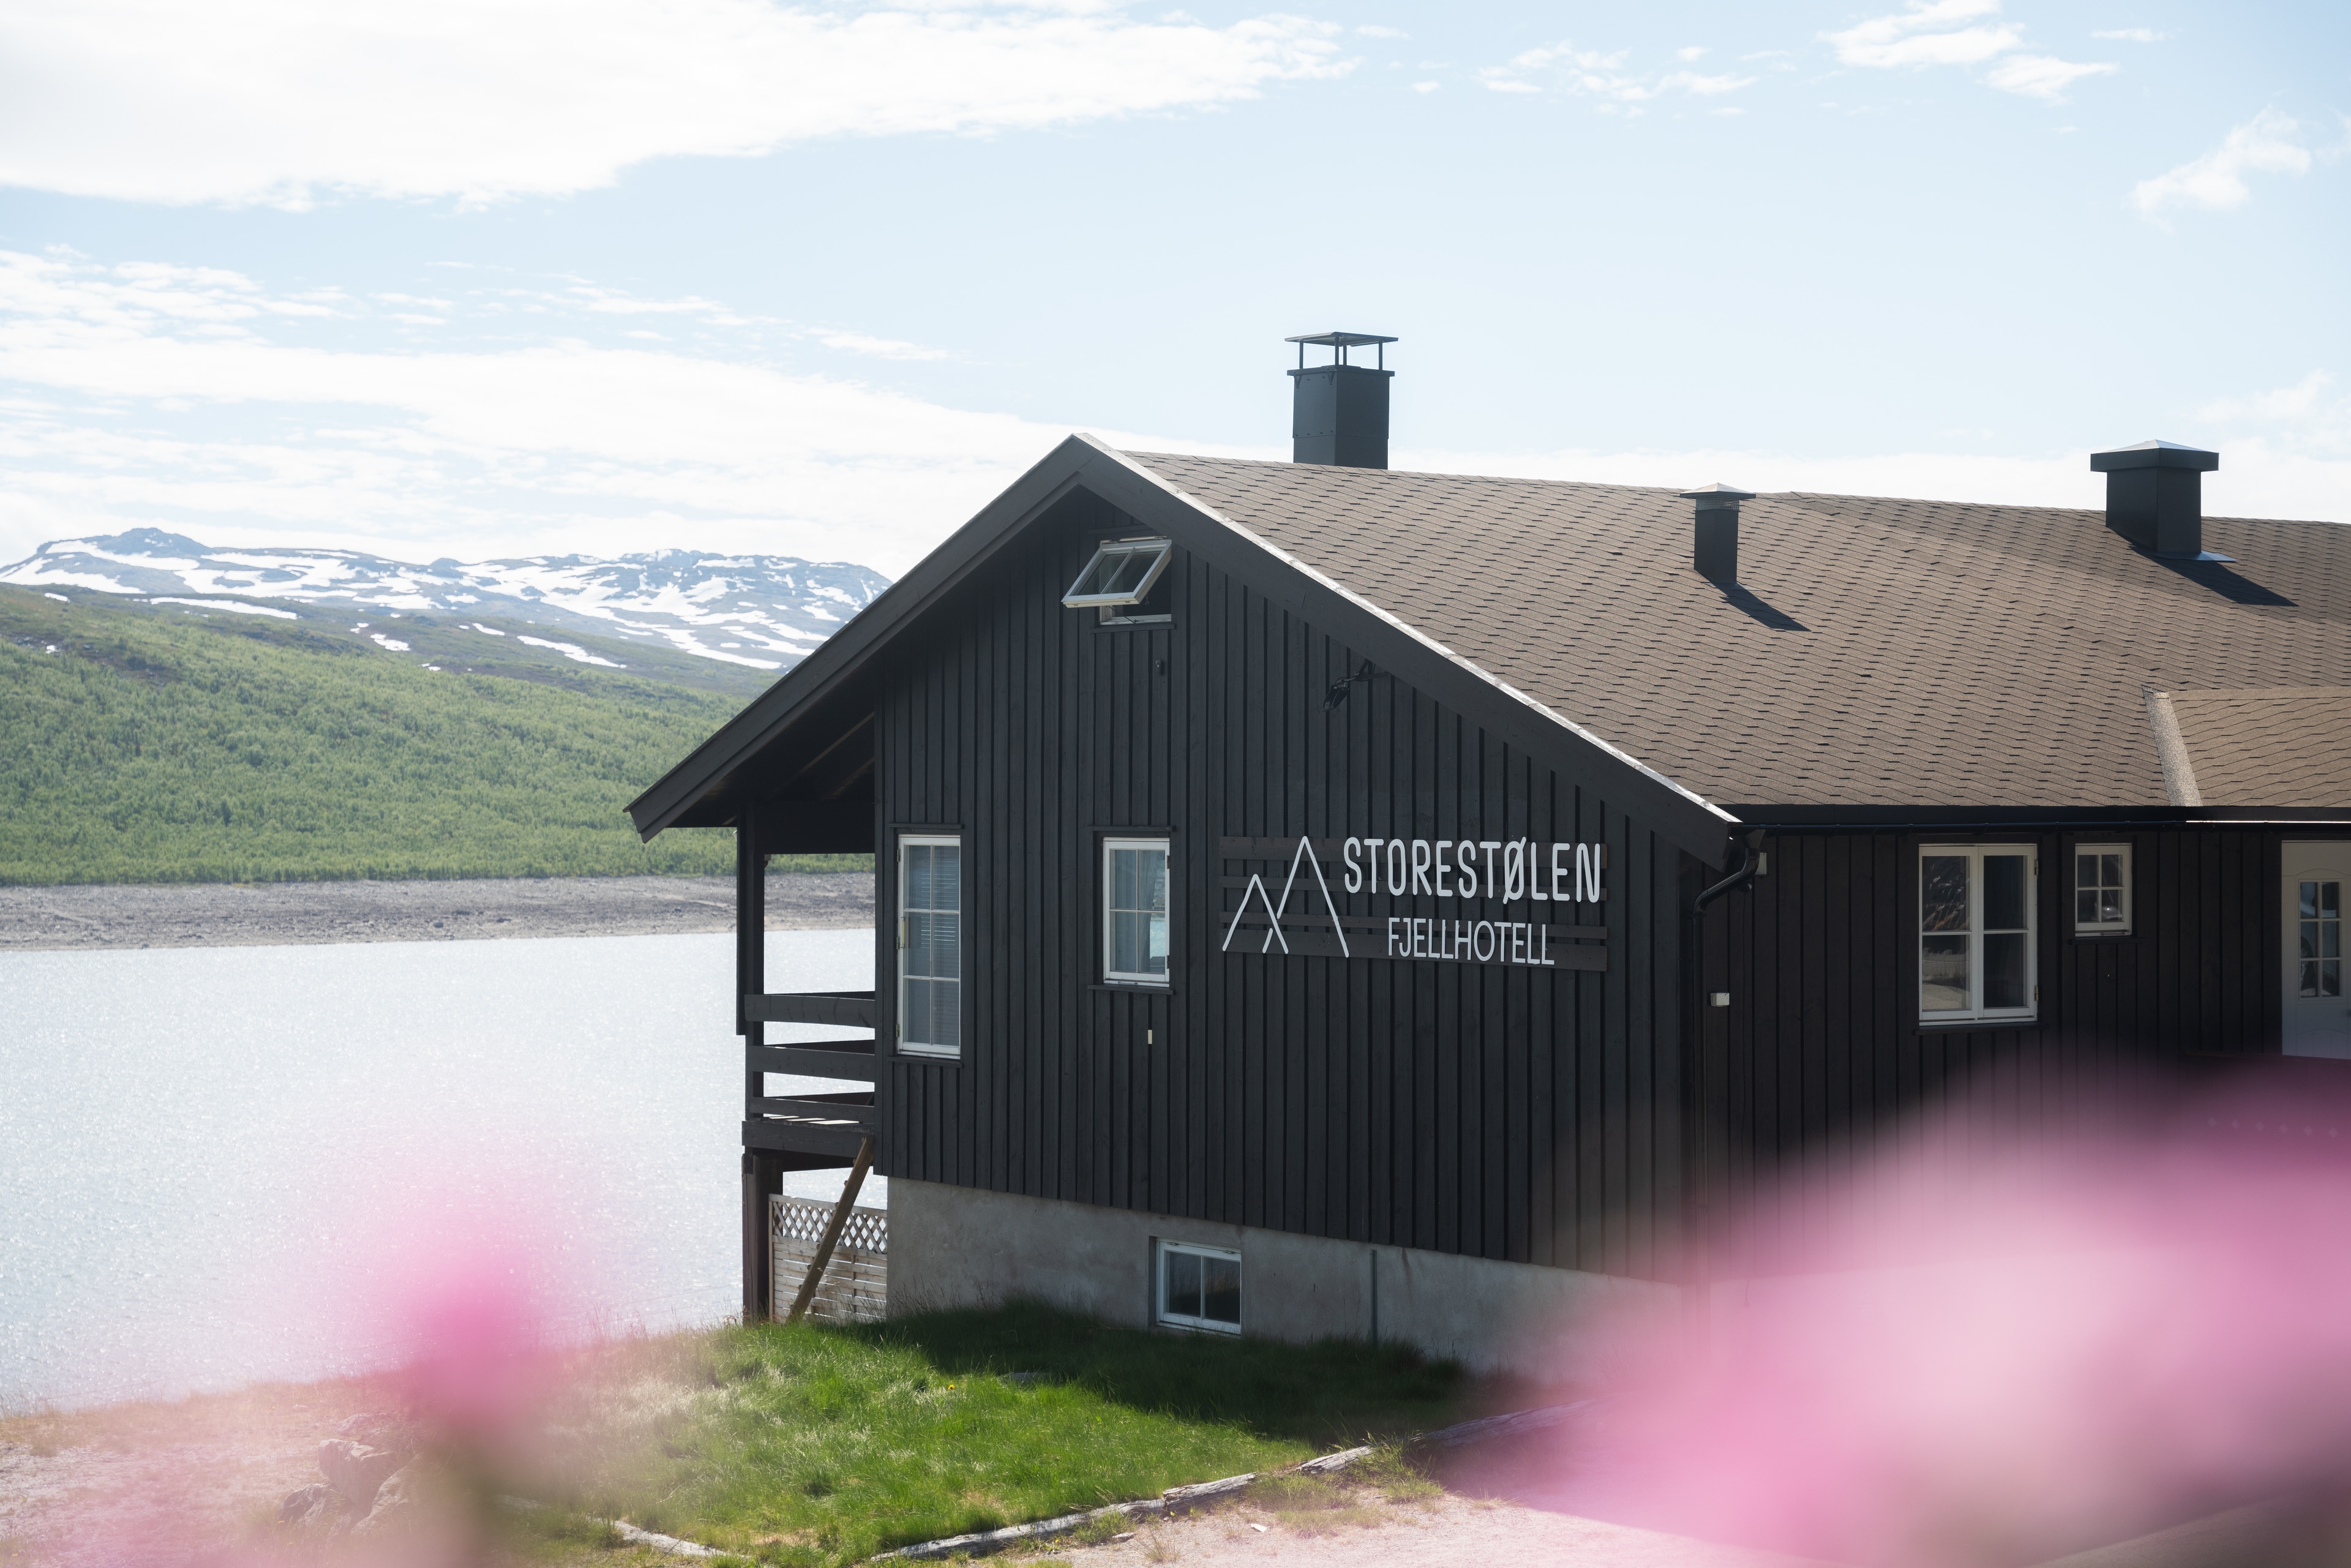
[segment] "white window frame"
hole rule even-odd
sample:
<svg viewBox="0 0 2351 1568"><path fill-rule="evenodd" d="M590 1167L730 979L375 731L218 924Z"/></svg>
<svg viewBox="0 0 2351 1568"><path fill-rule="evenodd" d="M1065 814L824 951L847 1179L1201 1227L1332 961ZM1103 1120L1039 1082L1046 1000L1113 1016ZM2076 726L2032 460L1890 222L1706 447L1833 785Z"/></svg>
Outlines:
<svg viewBox="0 0 2351 1568"><path fill-rule="evenodd" d="M1174 903L1172 841L1167 837L1107 836L1102 841L1102 958L1103 980L1116 984L1167 988L1173 972ZM1114 967L1114 852L1122 850L1160 852L1166 866L1168 968L1161 973L1121 971Z"/></svg>
<svg viewBox="0 0 2351 1568"><path fill-rule="evenodd" d="M2112 936L2129 935L2132 929L2133 901L2135 893L2132 846L2126 843L2076 843L2072 852L2073 881L2069 894L2073 901L2074 930L2080 936ZM2120 857L2120 900L2121 916L2119 921L2083 921L2080 917L2080 857L2112 854Z"/></svg>
<svg viewBox="0 0 2351 1568"><path fill-rule="evenodd" d="M1913 910L1914 956L1918 965L1917 1001L1918 1019L1925 1024L2029 1020L2038 1019L2038 894L2039 850L2034 844L2011 841L1920 845L1916 864L1917 890ZM1927 858L1964 856L1970 859L1968 925L1964 934L1968 939L1970 1006L1962 1009L1927 1009L1926 942L1930 936L1958 935L1952 932L1930 932L1926 928ZM2024 898L2025 1005L2012 1008L1987 1008L1982 1001L1985 974L1983 908L1984 883L1982 862L1987 855L2021 856L2026 860Z"/></svg>
<svg viewBox="0 0 2351 1568"><path fill-rule="evenodd" d="M1160 1239L1157 1242L1153 1271L1153 1321L1160 1326L1184 1328L1191 1331L1238 1335L1242 1324L1167 1311L1166 1305L1166 1261L1171 1255L1185 1255L1231 1261L1239 1271L1243 1255L1237 1249ZM1247 1313L1244 1296L1243 1315ZM1246 1291L1245 1277L1241 1288Z"/></svg>
<svg viewBox="0 0 2351 1568"><path fill-rule="evenodd" d="M962 1054L964 986L967 978L968 947L964 914L965 865L961 859L963 837L960 833L904 832L896 840L898 988L896 998L896 1049L900 1054L944 1060L959 1060ZM956 951L956 993L958 1043L953 1046L907 1040L905 1028L907 987L910 980L936 978L908 974L906 957L911 949L911 923L907 902L907 849L916 847L954 848L957 852Z"/></svg>
<svg viewBox="0 0 2351 1568"><path fill-rule="evenodd" d="M1102 541L1061 599L1066 608L1126 609L1144 602L1172 559L1173 541L1164 538L1141 538ZM1112 591L1080 591L1112 562L1149 553L1155 557L1140 579L1127 590Z"/></svg>

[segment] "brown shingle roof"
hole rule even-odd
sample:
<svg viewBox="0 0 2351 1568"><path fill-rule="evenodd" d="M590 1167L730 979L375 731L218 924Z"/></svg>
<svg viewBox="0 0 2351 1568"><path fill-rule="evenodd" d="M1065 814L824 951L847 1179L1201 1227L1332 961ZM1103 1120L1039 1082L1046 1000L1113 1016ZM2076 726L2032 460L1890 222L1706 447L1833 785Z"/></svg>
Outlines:
<svg viewBox="0 0 2351 1568"><path fill-rule="evenodd" d="M1729 596L1691 570L1692 507L1670 490L1137 454L1132 459L1196 500L1707 799L1728 806L2163 807L2168 799L2144 693L2149 690L2351 685L2351 528L2330 523L2207 519L2206 546L2236 557L2236 566L2165 564L2138 552L2105 528L2101 511L1792 494L1766 496L1741 507L1741 591ZM2280 742L2321 770L2351 749L2340 708L2309 709L2314 739Z"/></svg>
<svg viewBox="0 0 2351 1568"><path fill-rule="evenodd" d="M2257 689L2177 691L2167 694L2193 772L2195 790L2202 804L2215 806L2253 805L2289 808L2351 808L2351 686L2296 686Z"/></svg>

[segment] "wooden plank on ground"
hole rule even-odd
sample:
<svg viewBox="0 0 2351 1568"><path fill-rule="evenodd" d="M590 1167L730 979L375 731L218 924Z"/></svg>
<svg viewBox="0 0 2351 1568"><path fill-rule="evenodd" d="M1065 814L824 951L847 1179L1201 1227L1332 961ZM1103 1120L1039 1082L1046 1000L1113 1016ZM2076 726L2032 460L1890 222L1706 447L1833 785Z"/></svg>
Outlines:
<svg viewBox="0 0 2351 1568"><path fill-rule="evenodd" d="M839 1203L810 1261L787 1322L798 1322L806 1312L850 1216L863 1180L872 1165L875 1147L874 1139L869 1134L862 1142Z"/></svg>

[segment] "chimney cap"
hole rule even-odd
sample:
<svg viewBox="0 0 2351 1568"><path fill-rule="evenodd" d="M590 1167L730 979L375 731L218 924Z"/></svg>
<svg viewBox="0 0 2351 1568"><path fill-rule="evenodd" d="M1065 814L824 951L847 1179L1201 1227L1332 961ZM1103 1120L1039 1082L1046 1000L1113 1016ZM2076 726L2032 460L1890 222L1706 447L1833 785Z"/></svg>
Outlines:
<svg viewBox="0 0 2351 1568"><path fill-rule="evenodd" d="M2091 454L2090 464L2092 471L2104 473L2143 468L2179 469L2204 472L2215 471L2219 466L2219 455L2213 452L2159 440L2149 440L2134 445Z"/></svg>
<svg viewBox="0 0 2351 1568"><path fill-rule="evenodd" d="M1679 498L1694 500L1702 510L1711 507L1736 507L1740 502L1756 498L1756 494L1717 482L1701 487L1678 493Z"/></svg>
<svg viewBox="0 0 2351 1568"><path fill-rule="evenodd" d="M1284 340L1303 345L1328 346L1337 348L1380 345L1400 340L1394 337L1339 331L1286 337Z"/></svg>

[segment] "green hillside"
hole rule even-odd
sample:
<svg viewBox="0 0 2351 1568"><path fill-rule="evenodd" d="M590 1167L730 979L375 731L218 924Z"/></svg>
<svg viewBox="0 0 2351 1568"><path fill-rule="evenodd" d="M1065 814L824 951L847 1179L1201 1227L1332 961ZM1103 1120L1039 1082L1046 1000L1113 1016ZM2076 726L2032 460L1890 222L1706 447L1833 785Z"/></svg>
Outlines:
<svg viewBox="0 0 2351 1568"><path fill-rule="evenodd" d="M617 672L475 634L467 646L494 674L431 667L440 630L420 618L379 622L413 645L409 653L386 651L339 624L225 612L183 613L86 595L68 604L33 590L0 587L0 884L726 873L733 867L731 833L680 831L641 845L622 813L624 804L740 707L766 676L694 659L678 674L695 685L637 674L646 651L622 645L631 671Z"/></svg>

